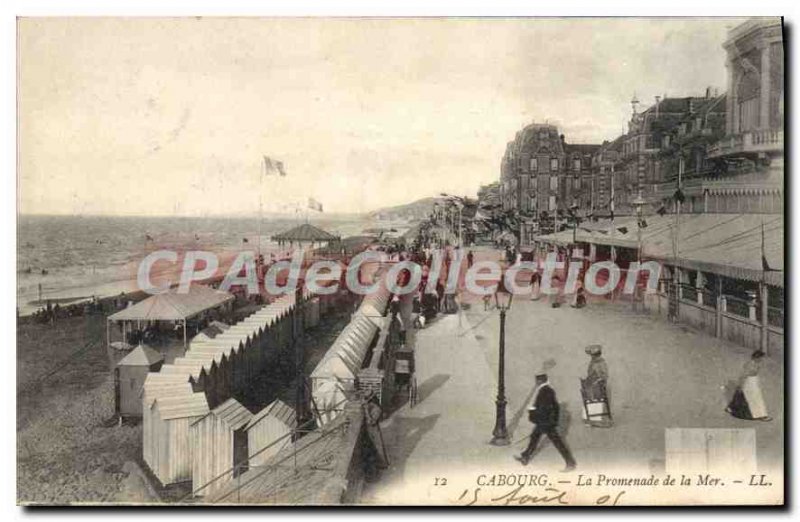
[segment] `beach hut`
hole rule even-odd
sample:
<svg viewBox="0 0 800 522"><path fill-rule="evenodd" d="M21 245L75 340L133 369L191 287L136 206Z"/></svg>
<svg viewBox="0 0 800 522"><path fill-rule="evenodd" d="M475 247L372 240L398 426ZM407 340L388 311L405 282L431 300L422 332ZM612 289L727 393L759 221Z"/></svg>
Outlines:
<svg viewBox="0 0 800 522"><path fill-rule="evenodd" d="M252 417L246 428L247 433L249 456L249 467L261 466L284 447L292 442L290 434L296 425L295 410L280 400L276 400Z"/></svg>
<svg viewBox="0 0 800 522"><path fill-rule="evenodd" d="M219 321L212 321L212 322L192 338L190 345L196 342L202 342L214 339L218 335L224 332L230 327L226 324Z"/></svg>
<svg viewBox="0 0 800 522"><path fill-rule="evenodd" d="M245 428L252 417L252 413L234 399L230 398L201 418L196 420L191 427L194 450L193 469L192 477L194 494L202 496L210 494L225 485L230 479L234 478L247 469L248 449L248 437ZM234 469L234 465L242 465Z"/></svg>
<svg viewBox="0 0 800 522"><path fill-rule="evenodd" d="M164 361L164 357L153 349L143 345L139 345L116 364L115 371L115 410L117 415L123 418L142 417L142 405L141 394L143 386L149 372L158 372Z"/></svg>
<svg viewBox="0 0 800 522"><path fill-rule="evenodd" d="M313 401L320 412L322 424L333 419L337 414L336 405L342 402L348 393L355 389L357 376L376 337L378 327L371 317L361 315L356 315L340 334L310 375Z"/></svg>
<svg viewBox="0 0 800 522"><path fill-rule="evenodd" d="M208 404L204 393L183 393L176 396L165 396L154 399L150 405L143 405L150 410L143 418L143 430L148 436L144 438L147 444L143 449L144 460L163 486L192 480L193 448L190 433L190 426L209 412Z"/></svg>
<svg viewBox="0 0 800 522"><path fill-rule="evenodd" d="M319 324L320 318L320 297L313 297L304 304L304 326L307 328L314 328Z"/></svg>

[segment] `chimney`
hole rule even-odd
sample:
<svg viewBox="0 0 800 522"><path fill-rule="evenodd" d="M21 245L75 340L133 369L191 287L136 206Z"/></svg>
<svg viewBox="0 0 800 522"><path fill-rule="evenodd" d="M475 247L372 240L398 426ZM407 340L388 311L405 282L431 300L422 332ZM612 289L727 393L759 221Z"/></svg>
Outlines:
<svg viewBox="0 0 800 522"><path fill-rule="evenodd" d="M661 97L657 95L655 97L655 117L658 118L659 114L659 105Z"/></svg>
<svg viewBox="0 0 800 522"><path fill-rule="evenodd" d="M711 88L709 85L706 90L706 96L705 94L706 99L709 99L711 96Z"/></svg>

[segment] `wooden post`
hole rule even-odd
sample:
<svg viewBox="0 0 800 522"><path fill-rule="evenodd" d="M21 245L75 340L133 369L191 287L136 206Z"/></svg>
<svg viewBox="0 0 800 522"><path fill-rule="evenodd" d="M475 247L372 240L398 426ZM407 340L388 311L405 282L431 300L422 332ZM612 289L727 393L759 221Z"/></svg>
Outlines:
<svg viewBox="0 0 800 522"><path fill-rule="evenodd" d="M187 340L187 321L184 317L183 324L183 341L184 351L186 350Z"/></svg>
<svg viewBox="0 0 800 522"><path fill-rule="evenodd" d="M761 317L760 348L763 352L768 353L768 286L763 282L759 285L761 304Z"/></svg>
<svg viewBox="0 0 800 522"><path fill-rule="evenodd" d="M107 349L110 348L110 319L107 318L106 325L106 331L107 345Z"/></svg>
<svg viewBox="0 0 800 522"><path fill-rule="evenodd" d="M722 293L722 275L717 276L716 308L715 321L716 319L715 328L715 334L717 338L722 338L722 314L724 310L725 306L725 301L724 297Z"/></svg>
<svg viewBox="0 0 800 522"><path fill-rule="evenodd" d="M695 283L696 297L697 302L700 306L704 304L704 297L703 292L705 285L705 281L704 274L698 270L696 279Z"/></svg>

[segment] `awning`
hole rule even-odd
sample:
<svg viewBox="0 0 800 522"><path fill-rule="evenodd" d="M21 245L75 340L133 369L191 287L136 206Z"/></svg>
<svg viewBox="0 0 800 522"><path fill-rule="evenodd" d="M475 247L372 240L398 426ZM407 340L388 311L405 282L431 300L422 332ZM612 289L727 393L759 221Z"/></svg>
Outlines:
<svg viewBox="0 0 800 522"><path fill-rule="evenodd" d="M192 285L187 293L178 293L176 289L172 289L168 292L152 296L109 317L111 321L134 320L177 321L193 317L204 311L215 308L234 299L234 295L202 285Z"/></svg>
<svg viewBox="0 0 800 522"><path fill-rule="evenodd" d="M763 279L767 284L784 287L784 247L783 243L784 229L783 216L766 214L684 214L676 221L676 215L648 216L644 218L647 224L642 230L642 254L644 260L653 259L685 268L718 274L727 277L758 282ZM534 237L538 241L562 245L573 244L573 233L577 242L637 249L637 219L631 215L610 221L582 224L575 230L566 230L558 233ZM764 271L762 264L762 228L763 232L763 254L771 271ZM674 237L676 228L680 232L676 251Z"/></svg>

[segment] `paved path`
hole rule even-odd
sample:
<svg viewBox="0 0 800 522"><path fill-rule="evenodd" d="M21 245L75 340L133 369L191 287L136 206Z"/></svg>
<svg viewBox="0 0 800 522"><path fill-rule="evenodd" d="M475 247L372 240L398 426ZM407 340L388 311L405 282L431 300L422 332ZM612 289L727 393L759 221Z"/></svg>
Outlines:
<svg viewBox="0 0 800 522"><path fill-rule="evenodd" d="M574 482L579 474L626 472L646 475L664 472L664 429L670 427L755 428L759 467L763 472L783 463L782 364L779 356L768 359L762 378L765 398L775 420L768 423L738 420L726 415L723 386L738 374L750 351L648 315L636 315L626 305L594 304L581 310L564 307L554 310L546 302L517 299L508 315L506 372L508 426L514 443L506 448L488 445L494 424L499 327L499 314L478 304L460 315L444 315L416 334L417 366L420 400L416 407L402 406L383 426L392 463L378 483L367 486L363 501L375 503L466 503L481 474L547 473L551 484ZM525 469L511 457L523 448L531 428L524 413L533 389L533 375L546 369L566 415L566 441L579 461L576 473L559 474L564 462L548 442ZM578 379L585 375L588 358L582 349L593 342L603 344L610 369L610 386L616 424L612 429L589 428L582 423Z"/></svg>

